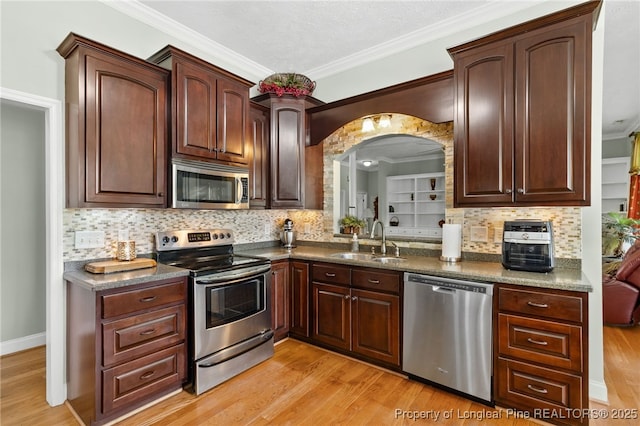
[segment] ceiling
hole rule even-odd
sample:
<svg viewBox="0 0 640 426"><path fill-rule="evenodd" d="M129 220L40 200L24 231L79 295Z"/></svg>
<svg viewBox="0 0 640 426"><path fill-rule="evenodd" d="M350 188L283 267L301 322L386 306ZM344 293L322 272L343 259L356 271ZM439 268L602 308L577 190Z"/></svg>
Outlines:
<svg viewBox="0 0 640 426"><path fill-rule="evenodd" d="M519 1L493 0L337 1L283 1L265 0L261 1L143 0L138 2L138 7L154 13L156 17L182 26L262 69L265 76L274 72L300 72L316 80L360 64L367 56L379 58L386 52L397 52L398 46L412 46L412 42L457 28L465 28L467 23L485 21L517 12L542 1L524 0ZM640 130L640 0L605 0L605 51L603 125L603 139L626 137L631 131ZM558 2L557 10L567 7L567 3Z"/></svg>

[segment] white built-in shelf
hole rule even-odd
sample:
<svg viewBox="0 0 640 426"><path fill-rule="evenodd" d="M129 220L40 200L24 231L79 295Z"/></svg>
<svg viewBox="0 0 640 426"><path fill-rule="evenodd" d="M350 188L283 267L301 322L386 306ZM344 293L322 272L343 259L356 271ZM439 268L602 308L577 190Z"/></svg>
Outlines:
<svg viewBox="0 0 640 426"><path fill-rule="evenodd" d="M629 181L630 157L617 157L602 160L602 210L604 213L611 212L626 211L627 209L629 190Z"/></svg>
<svg viewBox="0 0 640 426"><path fill-rule="evenodd" d="M387 177L387 209L388 221L386 229L388 235L397 235L436 238L442 238L442 229L438 222L445 219L445 178L444 173L426 173L411 175L393 176ZM396 217L400 223L396 226L391 226L392 221Z"/></svg>

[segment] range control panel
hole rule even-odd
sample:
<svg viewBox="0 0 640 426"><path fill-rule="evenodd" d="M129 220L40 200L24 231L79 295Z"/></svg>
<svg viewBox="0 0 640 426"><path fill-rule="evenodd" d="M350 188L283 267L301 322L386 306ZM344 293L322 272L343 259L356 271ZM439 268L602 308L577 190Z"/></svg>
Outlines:
<svg viewBox="0 0 640 426"><path fill-rule="evenodd" d="M212 230L189 230L167 231L156 233L156 251L162 251L204 247L211 247L221 245L230 245L234 243L234 238L233 231L229 229L214 229Z"/></svg>

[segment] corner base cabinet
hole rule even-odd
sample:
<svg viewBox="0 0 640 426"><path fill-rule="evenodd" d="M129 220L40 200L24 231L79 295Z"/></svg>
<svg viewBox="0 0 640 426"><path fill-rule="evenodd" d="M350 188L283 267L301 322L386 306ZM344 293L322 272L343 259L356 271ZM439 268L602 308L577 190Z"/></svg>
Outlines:
<svg viewBox="0 0 640 426"><path fill-rule="evenodd" d="M109 422L174 391L181 389L186 379L187 344L186 327L187 279L180 277L96 292L83 286L68 282L67 287L67 349L68 401L82 421L88 425L99 425Z"/></svg>
<svg viewBox="0 0 640 426"><path fill-rule="evenodd" d="M528 412L531 417L557 424L588 425L588 417L581 415L584 409L589 409L588 390L588 301L586 293L513 286L500 284L494 301L495 309L494 326L496 330L494 342L494 396L497 405Z"/></svg>

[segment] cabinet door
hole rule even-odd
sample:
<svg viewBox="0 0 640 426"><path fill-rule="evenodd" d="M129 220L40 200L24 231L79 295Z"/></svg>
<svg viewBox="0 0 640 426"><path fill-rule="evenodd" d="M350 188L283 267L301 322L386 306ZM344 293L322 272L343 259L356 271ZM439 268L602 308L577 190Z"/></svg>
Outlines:
<svg viewBox="0 0 640 426"><path fill-rule="evenodd" d="M352 289L352 350L365 356L373 358L398 366L400 365L400 339L399 296L385 294L363 290Z"/></svg>
<svg viewBox="0 0 640 426"><path fill-rule="evenodd" d="M274 332L276 341L286 337L289 329L289 261L272 263L271 297L272 301L271 305L272 311L272 329Z"/></svg>
<svg viewBox="0 0 640 426"><path fill-rule="evenodd" d="M229 80L222 78L217 79L217 159L220 160L243 164L248 164L248 149L247 145L248 141L247 137L249 110L249 89L245 85Z"/></svg>
<svg viewBox="0 0 640 426"><path fill-rule="evenodd" d="M589 17L580 17L554 26L526 34L518 38L515 45L516 104L516 200L520 203L589 205L588 183L590 179L590 92L591 82L590 69L591 65L590 44L591 30Z"/></svg>
<svg viewBox="0 0 640 426"><path fill-rule="evenodd" d="M249 195L251 208L264 208L268 207L269 195L268 197L269 182L268 178L269 162L268 147L269 149L269 112L259 106L251 105L250 112L249 161Z"/></svg>
<svg viewBox="0 0 640 426"><path fill-rule="evenodd" d="M351 307L351 300L349 288L334 285L315 283L315 281L312 285L314 307L313 312L314 317L312 338L316 341L324 343L345 350L349 350L351 342L351 329L350 325Z"/></svg>
<svg viewBox="0 0 640 426"><path fill-rule="evenodd" d="M166 74L121 60L116 57L95 52L86 57L86 72L82 86L86 89L86 130L79 138L86 138L84 146L84 162L79 168L86 166L84 184L78 187L80 191L84 188L84 196L79 194L77 207L106 206L107 205L161 207L165 205L167 124L167 78ZM77 174L77 170L69 170L68 176L71 180ZM74 184L70 183L69 191L73 192ZM70 194L71 201L76 194ZM80 153L71 153L74 157Z"/></svg>
<svg viewBox="0 0 640 426"><path fill-rule="evenodd" d="M290 311L291 315L290 322L290 329L291 333L304 337L309 337L309 264L302 262L292 261L290 264L290 294L291 306Z"/></svg>
<svg viewBox="0 0 640 426"><path fill-rule="evenodd" d="M454 88L455 86L454 167L455 172L454 199L456 206L503 204L510 204L513 199L513 171L512 167L513 145L513 45L511 40L496 42L481 49L475 49L458 54L455 58Z"/></svg>
<svg viewBox="0 0 640 426"><path fill-rule="evenodd" d="M289 99L273 100L271 107L271 147L270 151L271 163L271 208L304 208L305 162L305 117L304 100Z"/></svg>
<svg viewBox="0 0 640 426"><path fill-rule="evenodd" d="M175 65L175 98L176 106L174 152L181 154L214 159L216 155L216 79L215 75L201 67L182 61Z"/></svg>

